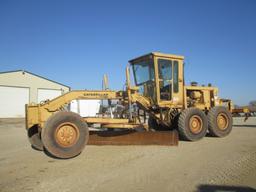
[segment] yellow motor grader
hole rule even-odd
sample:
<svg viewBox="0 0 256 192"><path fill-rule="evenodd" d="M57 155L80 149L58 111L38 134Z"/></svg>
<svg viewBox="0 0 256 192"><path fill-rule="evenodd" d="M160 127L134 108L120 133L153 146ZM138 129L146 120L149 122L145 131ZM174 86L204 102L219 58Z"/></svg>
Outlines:
<svg viewBox="0 0 256 192"><path fill-rule="evenodd" d="M121 144L168 144L168 139L173 143L177 143L178 135L183 139L190 141L195 141L204 137L208 131L211 136L223 137L229 134L232 129L232 104L231 100L218 98L218 89L210 85L206 86L198 86L195 82L188 86L184 83L184 57L182 56L152 52L152 53L139 57L129 61L131 66L126 68L126 88L124 91L102 90L77 90L71 91L56 98L39 104L30 104L26 105L26 125L29 139L33 147L40 150L45 149L52 155L59 158L71 158L81 153L87 143L92 143L101 144L114 142L115 140ZM106 115L103 111L94 117L82 117L78 114L69 111L68 106L71 100L89 99L106 100L111 106L115 105L117 110L114 111L112 115ZM101 125L98 127L108 131L90 132L88 126ZM132 69L135 86L131 86L130 75L130 69ZM124 133L135 135L126 137ZM108 133L104 135L100 135L104 132ZM131 132L128 130L136 130Z"/></svg>

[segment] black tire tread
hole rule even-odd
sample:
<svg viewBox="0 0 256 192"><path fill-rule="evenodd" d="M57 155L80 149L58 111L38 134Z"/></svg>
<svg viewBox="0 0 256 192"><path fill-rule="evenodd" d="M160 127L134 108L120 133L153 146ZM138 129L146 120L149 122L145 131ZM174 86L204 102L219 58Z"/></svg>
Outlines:
<svg viewBox="0 0 256 192"><path fill-rule="evenodd" d="M178 130L180 135L182 139L189 141L196 141L203 138L206 134L207 130L207 120L205 114L200 109L196 108L188 108L184 110L183 110L180 115L178 121ZM201 117L205 118L201 120L203 120L203 123L206 123L206 125L203 125L203 129L200 135L201 136L198 136L194 135L189 132L189 128L186 125L187 117L194 113L198 113Z"/></svg>
<svg viewBox="0 0 256 192"><path fill-rule="evenodd" d="M215 137L224 137L228 135L231 131L232 130L232 126L233 122L231 113L228 111L226 107L222 106L217 106L210 109L207 115L208 119L208 127L209 135ZM229 127L224 131L219 130L217 127L216 123L216 119L217 115L220 112L226 112L226 113L228 116L230 121L229 123Z"/></svg>
<svg viewBox="0 0 256 192"><path fill-rule="evenodd" d="M43 144L41 138L41 136L39 130L38 125L34 125L34 126L28 129L27 132L28 139L32 147L33 148L40 151L43 151L43 147L44 149Z"/></svg>
<svg viewBox="0 0 256 192"><path fill-rule="evenodd" d="M87 125L84 121L83 123L81 116L75 113L66 111L62 111L54 114L47 120L42 131L42 141L47 152L51 154L54 157L66 159L67 158L71 158L76 156L81 153L87 143L89 139L89 130ZM63 148L57 144L53 137L51 133L56 128L52 126L57 122L65 122L65 118L74 120L75 121L81 125L81 126L77 128L79 129L80 133L79 139L78 139L77 143L69 148ZM81 132L81 131L85 133L81 133Z"/></svg>

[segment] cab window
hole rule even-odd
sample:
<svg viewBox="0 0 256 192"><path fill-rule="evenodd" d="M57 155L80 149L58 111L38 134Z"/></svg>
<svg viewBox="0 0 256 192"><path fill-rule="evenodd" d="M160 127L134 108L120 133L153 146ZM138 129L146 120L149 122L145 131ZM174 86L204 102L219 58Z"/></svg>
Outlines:
<svg viewBox="0 0 256 192"><path fill-rule="evenodd" d="M176 93L178 93L179 89L178 82L179 81L178 78L179 71L178 68L178 61L173 61L173 91Z"/></svg>
<svg viewBox="0 0 256 192"><path fill-rule="evenodd" d="M159 78L160 96L160 100L171 100L172 96L172 62L171 60L159 59L158 60L158 72Z"/></svg>

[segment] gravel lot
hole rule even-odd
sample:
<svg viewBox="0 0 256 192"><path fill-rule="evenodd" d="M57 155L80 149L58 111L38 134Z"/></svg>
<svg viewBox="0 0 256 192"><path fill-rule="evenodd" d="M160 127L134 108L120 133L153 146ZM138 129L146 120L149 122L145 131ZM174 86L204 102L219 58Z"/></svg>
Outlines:
<svg viewBox="0 0 256 192"><path fill-rule="evenodd" d="M54 159L41 152L32 149L27 139L23 120L0 119L0 191L10 192L15 191L34 191L38 192L53 191L59 192L72 191L84 191L88 192L93 191L102 191L107 192L122 191L126 192L137 191L145 191L149 192L162 191L208 191L212 192L219 191L249 191L256 192L256 118L254 117L244 123L242 118L234 118L234 125L232 133L227 138L217 138L207 137L197 142L187 142L181 141L178 147L156 146L87 146L81 155L75 158L67 160Z"/></svg>

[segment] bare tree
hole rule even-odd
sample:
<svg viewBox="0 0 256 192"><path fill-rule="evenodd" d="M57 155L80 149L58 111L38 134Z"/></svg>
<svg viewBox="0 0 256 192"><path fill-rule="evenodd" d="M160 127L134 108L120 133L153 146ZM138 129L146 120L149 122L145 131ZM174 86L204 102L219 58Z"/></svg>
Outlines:
<svg viewBox="0 0 256 192"><path fill-rule="evenodd" d="M249 102L249 106L255 106L256 108L256 100L251 101Z"/></svg>
<svg viewBox="0 0 256 192"><path fill-rule="evenodd" d="M236 109L240 108L240 106L235 104L234 107Z"/></svg>
<svg viewBox="0 0 256 192"><path fill-rule="evenodd" d="M249 103L249 107L250 111L255 112L256 112L256 100L251 101Z"/></svg>

